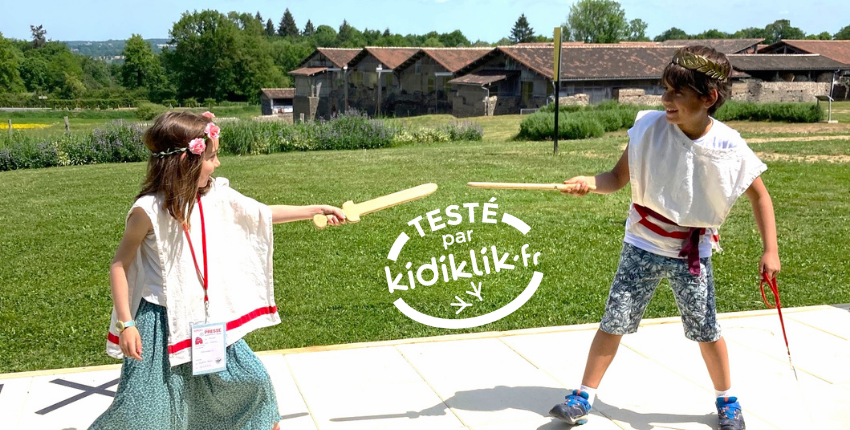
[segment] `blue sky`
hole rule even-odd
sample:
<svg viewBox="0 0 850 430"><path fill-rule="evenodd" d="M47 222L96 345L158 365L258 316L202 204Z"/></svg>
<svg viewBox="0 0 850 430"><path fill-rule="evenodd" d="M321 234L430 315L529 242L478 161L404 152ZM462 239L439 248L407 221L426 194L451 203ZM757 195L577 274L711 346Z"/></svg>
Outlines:
<svg viewBox="0 0 850 430"><path fill-rule="evenodd" d="M6 38L30 39L29 24L44 25L48 38L55 40L93 40L126 39L135 33L147 38L166 38L173 23L187 10L215 9L219 11L260 12L264 19L271 18L276 26L288 6L301 29L309 18L316 26L324 24L337 28L344 19L357 28L389 28L395 33L449 32L459 29L472 41L480 39L491 43L508 35L512 26L521 13L525 14L536 33L551 35L553 28L566 20L570 6L576 0L351 0L347 1L333 0L209 0L205 1L151 0L132 2L117 0L54 0L28 1L4 0L0 15L0 30ZM639 18L648 23L647 36L652 37L674 26L692 34L713 28L729 32L748 27L760 28L779 19L791 19L791 24L808 33L828 32L832 34L850 23L850 14L844 1L800 0L718 0L694 1L659 0L622 0L627 19Z"/></svg>

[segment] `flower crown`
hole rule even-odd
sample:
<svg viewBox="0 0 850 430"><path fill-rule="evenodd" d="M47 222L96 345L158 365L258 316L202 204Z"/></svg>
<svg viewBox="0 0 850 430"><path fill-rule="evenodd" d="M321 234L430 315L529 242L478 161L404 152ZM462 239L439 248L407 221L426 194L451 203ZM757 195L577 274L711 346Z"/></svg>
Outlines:
<svg viewBox="0 0 850 430"><path fill-rule="evenodd" d="M728 65L722 65L704 56L683 50L678 50L672 59L670 63L679 65L688 69L703 73L709 77L722 82L728 79L732 68Z"/></svg>
<svg viewBox="0 0 850 430"><path fill-rule="evenodd" d="M199 155L203 154L206 148L206 141L209 139L218 139L220 135L220 127L209 121L204 130L205 137L192 139L186 147L179 148L168 151L156 152L152 153L152 156L160 158L179 153L189 150L192 154ZM210 112L205 112L201 115L210 119L215 118L215 115Z"/></svg>

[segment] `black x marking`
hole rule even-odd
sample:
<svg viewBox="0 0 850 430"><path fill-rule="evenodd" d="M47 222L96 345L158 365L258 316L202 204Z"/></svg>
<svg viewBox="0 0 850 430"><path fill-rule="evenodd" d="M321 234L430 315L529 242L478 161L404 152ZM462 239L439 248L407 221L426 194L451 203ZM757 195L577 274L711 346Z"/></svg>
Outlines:
<svg viewBox="0 0 850 430"><path fill-rule="evenodd" d="M119 382L119 378L96 387L89 386L59 379L57 379L49 382L67 387L77 389L83 391L81 393L48 407L35 412L36 414L43 415L94 394L99 394L111 397L115 396L115 391L106 390L106 388L115 385Z"/></svg>

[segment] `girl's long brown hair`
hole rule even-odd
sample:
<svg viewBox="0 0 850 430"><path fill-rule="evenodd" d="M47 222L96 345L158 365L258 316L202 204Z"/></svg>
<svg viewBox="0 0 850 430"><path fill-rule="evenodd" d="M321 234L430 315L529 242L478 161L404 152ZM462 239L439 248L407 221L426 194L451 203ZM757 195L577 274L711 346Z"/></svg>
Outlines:
<svg viewBox="0 0 850 430"><path fill-rule="evenodd" d="M148 163L147 173L140 192L137 198L150 194L163 195L163 209L168 211L180 224L188 224L189 215L193 209L197 195L206 193L210 187L210 183L199 189L198 184L203 158L206 154L196 155L187 150L163 157L151 156ZM211 120L201 115L188 112L166 112L155 119L154 124L144 133L143 140L146 147L154 153L188 147L190 141L196 138L205 138L204 129ZM207 152L211 151L213 146L211 140L207 139Z"/></svg>

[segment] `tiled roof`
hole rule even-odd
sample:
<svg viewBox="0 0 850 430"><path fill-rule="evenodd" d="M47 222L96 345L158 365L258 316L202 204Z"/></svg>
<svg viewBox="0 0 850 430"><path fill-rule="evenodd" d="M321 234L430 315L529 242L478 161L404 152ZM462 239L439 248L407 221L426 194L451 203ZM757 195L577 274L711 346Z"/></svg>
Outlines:
<svg viewBox="0 0 850 430"><path fill-rule="evenodd" d="M422 49L418 48L407 48L385 47L365 47L355 58L351 60L351 64L359 63L365 56L370 54L376 58L387 69L394 70L403 64L409 59L418 53Z"/></svg>
<svg viewBox="0 0 850 430"><path fill-rule="evenodd" d="M318 48L315 50L323 55L337 67L341 68L348 64L352 60L362 51L362 49L356 48Z"/></svg>
<svg viewBox="0 0 850 430"><path fill-rule="evenodd" d="M261 89L261 93L270 99L291 99L295 97L295 88L265 88Z"/></svg>
<svg viewBox="0 0 850 430"><path fill-rule="evenodd" d="M685 46L698 45L709 46L722 53L727 54L736 54L751 48L764 41L765 39L753 38L747 39L673 39L662 42L662 46Z"/></svg>
<svg viewBox="0 0 850 430"><path fill-rule="evenodd" d="M745 71L794 71L807 70L834 71L840 69L846 69L850 66L838 62L829 58L816 54L729 54L727 56L734 69Z"/></svg>
<svg viewBox="0 0 850 430"><path fill-rule="evenodd" d="M490 53L495 48L423 48L422 51L434 60L448 71L453 73L457 71Z"/></svg>
<svg viewBox="0 0 850 430"><path fill-rule="evenodd" d="M781 40L781 41L768 46L759 50L759 53L766 53L773 52L785 45L796 48L802 51L813 54L818 54L844 64L850 64L850 40L833 40L829 41L815 40Z"/></svg>
<svg viewBox="0 0 850 430"><path fill-rule="evenodd" d="M290 75L307 76L312 76L324 72L328 69L325 67L315 67L309 68L300 68L289 72Z"/></svg>
<svg viewBox="0 0 850 430"><path fill-rule="evenodd" d="M613 45L606 47L582 47L576 46L563 49L561 57L561 80L616 79L659 79L664 68L677 49L673 47L638 47ZM543 76L553 80L553 49L549 47L498 47L499 51Z"/></svg>
<svg viewBox="0 0 850 430"><path fill-rule="evenodd" d="M485 70L470 74L448 81L449 84L464 85L486 85L506 79L512 75L519 74L519 71L493 70Z"/></svg>

